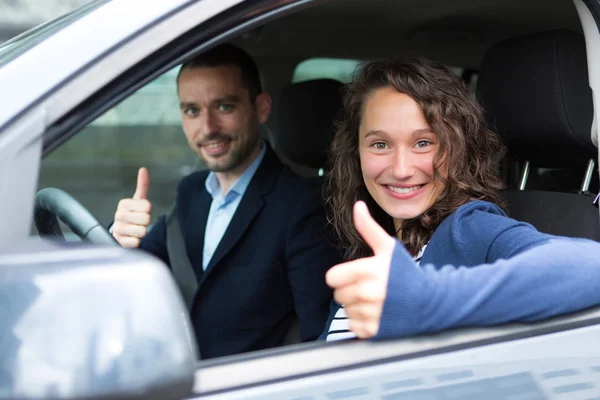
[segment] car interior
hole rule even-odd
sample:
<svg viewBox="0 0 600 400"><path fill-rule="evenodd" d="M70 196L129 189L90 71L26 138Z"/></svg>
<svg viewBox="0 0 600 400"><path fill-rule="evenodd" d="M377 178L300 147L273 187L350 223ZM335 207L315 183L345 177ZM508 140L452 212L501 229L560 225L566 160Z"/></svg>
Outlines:
<svg viewBox="0 0 600 400"><path fill-rule="evenodd" d="M597 149L592 140L593 102L588 80L588 63L581 23L571 0L468 0L457 2L438 0L333 0L315 4L300 11L278 18L228 39L248 51L256 60L262 75L264 88L273 95L273 112L262 133L283 161L299 174L321 182L326 171L328 147L334 131L334 123L341 106L343 86L362 62L398 54L409 57L427 57L443 63L462 77L485 107L489 124L500 133L511 151L502 168L507 186L504 194L510 216L533 224L538 230L552 234L600 240L598 209L594 202L598 189ZM42 161L39 188L58 187L72 194L104 224L109 225L119 200L134 193L137 168L148 165L151 174L150 199L154 203L153 219L168 211L173 202L177 182L187 174L202 167L188 149L179 124L174 78L177 70L171 70L153 81L107 112ZM294 344L298 338L291 331L287 344Z"/></svg>
<svg viewBox="0 0 600 400"><path fill-rule="evenodd" d="M260 68L264 87L273 97L273 111L263 133L283 161L303 176L320 176L326 164L326 154L341 99L342 84L348 81L361 62L396 54L412 57L427 57L443 63L462 76L486 107L490 124L498 130L509 145L510 153L503 170L508 190L505 196L513 216L531 222L539 229L550 233L576 235L598 239L595 209L588 204L598 191L598 174L594 163L596 148L591 142L592 98L588 84L584 41L575 7L570 1L485 2L470 1L455 5L438 2L410 2L339 0L325 3L257 27L230 40L253 55ZM59 187L74 195L104 224L109 225L118 199L131 196L138 166L149 165L151 174L151 192L157 216L166 213L174 199L174 187L181 177L202 166L188 150L180 128L174 85L175 71L170 71L154 81L89 125L78 135L44 160L39 187ZM548 229L545 215L537 216L532 201L564 212L554 216L565 221L581 220L583 225L565 222L566 227ZM577 59L570 64L563 58L572 47L576 49ZM563 90L559 93L551 93L550 80ZM569 214L589 210L581 219ZM564 207L563 202L575 202L580 207ZM531 191L561 193L566 195L536 193L533 199ZM516 83L510 86L502 83L508 80Z"/></svg>

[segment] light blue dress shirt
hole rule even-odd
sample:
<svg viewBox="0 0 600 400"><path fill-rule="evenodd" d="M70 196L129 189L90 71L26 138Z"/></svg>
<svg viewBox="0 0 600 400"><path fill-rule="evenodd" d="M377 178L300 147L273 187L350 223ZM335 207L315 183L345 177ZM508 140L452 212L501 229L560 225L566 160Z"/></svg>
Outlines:
<svg viewBox="0 0 600 400"><path fill-rule="evenodd" d="M257 157L232 186L225 195L222 192L218 180L214 172L210 172L205 181L205 186L212 199L205 231L205 235L203 253L203 270L207 270L206 269L228 226L235 213L250 182L264 157L266 150L266 145L262 141L261 150Z"/></svg>

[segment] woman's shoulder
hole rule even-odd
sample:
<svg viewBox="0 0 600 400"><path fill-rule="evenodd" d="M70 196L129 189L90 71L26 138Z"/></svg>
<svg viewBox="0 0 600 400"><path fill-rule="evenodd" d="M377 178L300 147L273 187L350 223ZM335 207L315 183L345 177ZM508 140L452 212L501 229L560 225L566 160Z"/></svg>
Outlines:
<svg viewBox="0 0 600 400"><path fill-rule="evenodd" d="M449 218L453 217L455 218L476 217L481 217L487 214L502 216L507 218L507 214L497 205L493 203L487 201L479 200L474 200L468 202L457 208L454 212L450 214Z"/></svg>
<svg viewBox="0 0 600 400"><path fill-rule="evenodd" d="M474 200L462 205L450 214L441 223L436 231L441 230L449 230L453 232L463 232L466 234L477 234L481 231L485 231L491 228L496 230L521 223L508 217L506 213L497 205L490 202L479 200Z"/></svg>
<svg viewBox="0 0 600 400"><path fill-rule="evenodd" d="M454 259L453 254L458 260L447 260L466 265L474 265L494 261L497 257L510 254L515 246L511 245L520 241L529 243L533 239L537 242L541 234L532 226L524 222L517 221L508 217L500 207L487 201L476 200L464 204L453 212L439 225L431 239L429 247L436 249L435 256L444 254L446 258ZM504 245L497 251L497 244L506 244L510 249ZM510 243L506 243L506 238L510 239Z"/></svg>

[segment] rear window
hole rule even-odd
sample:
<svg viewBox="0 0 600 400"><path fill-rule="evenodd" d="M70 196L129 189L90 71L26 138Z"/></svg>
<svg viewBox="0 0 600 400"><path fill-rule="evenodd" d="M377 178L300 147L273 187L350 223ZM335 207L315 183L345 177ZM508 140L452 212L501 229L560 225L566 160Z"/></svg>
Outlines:
<svg viewBox="0 0 600 400"><path fill-rule="evenodd" d="M355 73L365 61L353 59L325 58L312 58L300 62L295 68L292 79L292 83L328 78L347 83L351 81ZM464 79L468 85L471 93L475 93L475 89L478 75L475 71L466 70L461 67L448 65L448 69Z"/></svg>
<svg viewBox="0 0 600 400"><path fill-rule="evenodd" d="M327 58L312 58L301 62L296 67L292 79L292 83L307 81L317 79L327 78L336 80L346 84L351 81L354 73L363 61L362 60Z"/></svg>

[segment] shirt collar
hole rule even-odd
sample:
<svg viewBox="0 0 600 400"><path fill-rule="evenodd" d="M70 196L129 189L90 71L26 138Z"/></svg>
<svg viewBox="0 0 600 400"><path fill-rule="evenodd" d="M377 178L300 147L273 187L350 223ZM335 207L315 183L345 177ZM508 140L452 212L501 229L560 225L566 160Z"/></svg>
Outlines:
<svg viewBox="0 0 600 400"><path fill-rule="evenodd" d="M266 145L263 139L261 142L261 149L257 157L235 182L225 195L222 194L218 180L215 173L211 171L207 177L205 183L205 187L206 189L213 199L225 199L237 195L242 196L245 192L250 182L263 159L266 152Z"/></svg>

